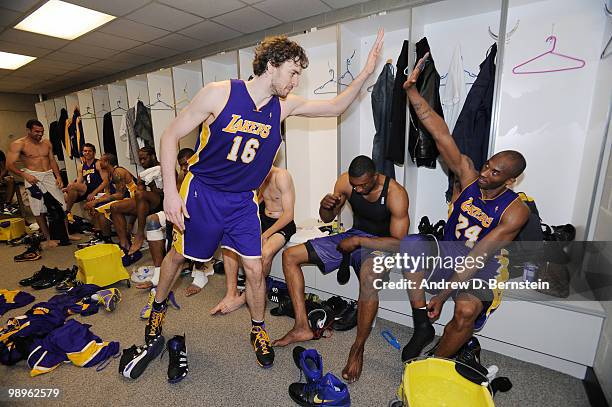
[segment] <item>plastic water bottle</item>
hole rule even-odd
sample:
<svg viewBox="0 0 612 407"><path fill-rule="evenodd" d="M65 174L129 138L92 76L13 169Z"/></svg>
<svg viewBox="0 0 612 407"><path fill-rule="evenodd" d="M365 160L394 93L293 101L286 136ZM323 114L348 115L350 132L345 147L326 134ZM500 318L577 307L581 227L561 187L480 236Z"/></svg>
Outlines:
<svg viewBox="0 0 612 407"><path fill-rule="evenodd" d="M535 274L539 267L535 264L530 262L525 262L523 268L523 281L530 282L534 282L535 280Z"/></svg>

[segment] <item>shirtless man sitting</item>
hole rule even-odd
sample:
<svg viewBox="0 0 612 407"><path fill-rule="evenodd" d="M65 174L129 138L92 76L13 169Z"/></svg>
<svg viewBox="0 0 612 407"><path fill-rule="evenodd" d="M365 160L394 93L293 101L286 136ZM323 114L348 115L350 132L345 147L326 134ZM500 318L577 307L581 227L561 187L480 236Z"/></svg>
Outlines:
<svg viewBox="0 0 612 407"><path fill-rule="evenodd" d="M14 141L10 145L7 157L7 168L16 175L23 177L28 194L31 210L42 233L46 239L45 246L52 247L57 245L59 241L51 241L49 229L46 218L47 209L42 198L34 198L29 187L36 185L43 193L48 192L65 208L65 203L62 191L63 184L58 165L53 155L52 146L48 139L43 139L44 133L44 127L40 121L32 119L26 123L27 135ZM24 165L23 169L17 168L16 163L19 159Z"/></svg>
<svg viewBox="0 0 612 407"><path fill-rule="evenodd" d="M286 169L273 166L259 189L260 213L262 249L262 267L265 278L269 275L274 257L296 232L296 226L293 219L294 215L295 193L292 177ZM239 259L237 254L223 247L223 257L227 291L225 296L209 313L214 314L218 313L225 314L232 312L246 303L246 297L238 291L237 287Z"/></svg>

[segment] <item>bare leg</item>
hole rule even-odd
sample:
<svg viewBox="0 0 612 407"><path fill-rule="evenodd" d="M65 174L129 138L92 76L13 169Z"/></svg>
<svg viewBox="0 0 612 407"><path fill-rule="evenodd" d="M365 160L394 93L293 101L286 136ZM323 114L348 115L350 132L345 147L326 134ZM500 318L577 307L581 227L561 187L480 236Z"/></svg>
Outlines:
<svg viewBox="0 0 612 407"><path fill-rule="evenodd" d="M226 249L222 249L225 275L226 279L226 295L217 305L210 310L210 314L213 315L218 313L225 314L229 313L239 308L246 303L246 295L240 295L237 287L239 260L238 256L236 253Z"/></svg>
<svg viewBox="0 0 612 407"><path fill-rule="evenodd" d="M306 311L304 295L305 286L303 274L300 266L308 261L308 255L305 244L301 244L290 248L283 252L283 271L295 313L295 321L293 329L280 339L273 342L273 346L285 346L295 342L307 341L313 339L313 333L309 326Z"/></svg>
<svg viewBox="0 0 612 407"><path fill-rule="evenodd" d="M144 234L147 216L152 208L159 206L160 202L160 195L154 192L148 191L138 190L135 196L136 204L137 226L137 231L134 238L134 241L131 246L128 254L132 254L139 250L144 242L145 238L145 234Z"/></svg>
<svg viewBox="0 0 612 407"><path fill-rule="evenodd" d="M160 267L162 263L164 256L164 252L165 240L157 240L155 241L149 241L149 250L155 267Z"/></svg>
<svg viewBox="0 0 612 407"><path fill-rule="evenodd" d="M171 249L164 258L161 265L159 282L156 290L155 301L159 303L163 302L167 297L180 272L180 268L186 259L173 248Z"/></svg>
<svg viewBox="0 0 612 407"><path fill-rule="evenodd" d="M377 312L379 304L378 292L373 282L383 276L372 271L372 259L367 259L361 267L360 276L360 287L358 303L358 315L357 334L353 345L350 350L347 362L342 372L342 377L350 383L357 381L361 375L363 364L363 357L365 344L371 332L371 328Z"/></svg>
<svg viewBox="0 0 612 407"><path fill-rule="evenodd" d="M263 277L261 258L247 258L241 257L246 277L246 290L245 294L252 320L263 321L265 316L266 292L265 278Z"/></svg>
<svg viewBox="0 0 612 407"><path fill-rule="evenodd" d="M70 212L76 200L81 196L87 192L87 188L84 184L72 183L67 186L66 192L66 212Z"/></svg>
<svg viewBox="0 0 612 407"><path fill-rule="evenodd" d="M470 338L473 334L474 330L474 322L482 310L483 305L481 301L473 295L465 293L460 293L455 300L455 307L453 319L446 325L443 335L435 352L436 356L448 358L455 354Z"/></svg>
<svg viewBox="0 0 612 407"><path fill-rule="evenodd" d="M12 176L8 176L4 178L4 180L6 184L6 198L5 203L11 203L12 201L15 190L15 182L13 177Z"/></svg>
<svg viewBox="0 0 612 407"><path fill-rule="evenodd" d="M269 276L271 270L272 262L275 256L278 252L285 244L285 237L278 233L276 233L270 237L262 248L262 264L264 276L265 277Z"/></svg>
<svg viewBox="0 0 612 407"><path fill-rule="evenodd" d="M40 245L44 248L52 248L58 246L59 241L55 240L51 240L51 239L46 218L46 213L41 213L39 216L35 216L36 221L39 226L39 229L43 235L47 240Z"/></svg>
<svg viewBox="0 0 612 407"><path fill-rule="evenodd" d="M120 243L120 247L124 249L128 249L130 244L129 233L126 220L125 215L130 214L135 214L136 203L134 199L125 199L112 205L110 209L112 221L115 226Z"/></svg>

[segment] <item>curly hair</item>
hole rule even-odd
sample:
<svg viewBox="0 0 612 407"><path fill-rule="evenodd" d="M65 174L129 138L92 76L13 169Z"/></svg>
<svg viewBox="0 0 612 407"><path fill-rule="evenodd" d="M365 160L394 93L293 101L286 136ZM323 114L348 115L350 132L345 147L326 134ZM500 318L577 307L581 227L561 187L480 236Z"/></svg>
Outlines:
<svg viewBox="0 0 612 407"><path fill-rule="evenodd" d="M266 37L261 44L255 50L255 57L253 61L253 72L256 76L260 76L266 71L268 61L276 68L288 60L292 60L303 69L307 68L309 61L303 48L295 42L290 40L285 36Z"/></svg>

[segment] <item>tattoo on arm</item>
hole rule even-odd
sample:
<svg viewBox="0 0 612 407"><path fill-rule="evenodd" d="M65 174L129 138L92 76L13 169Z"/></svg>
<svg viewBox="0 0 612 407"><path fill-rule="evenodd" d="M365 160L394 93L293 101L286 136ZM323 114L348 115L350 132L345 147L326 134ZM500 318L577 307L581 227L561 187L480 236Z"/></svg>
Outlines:
<svg viewBox="0 0 612 407"><path fill-rule="evenodd" d="M421 102L417 102L413 104L413 105L418 118L421 122L425 120L430 117L431 113L431 108L426 104L424 107Z"/></svg>

